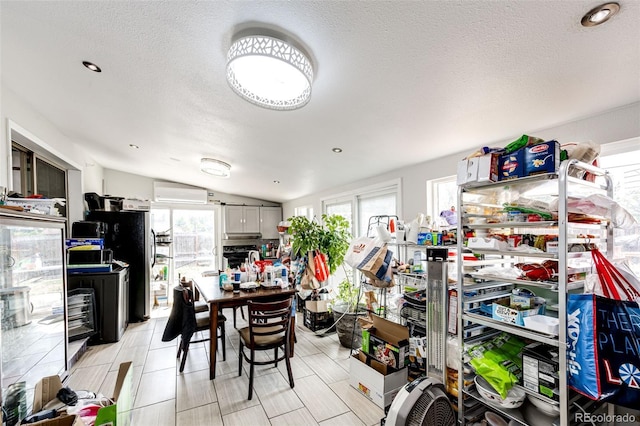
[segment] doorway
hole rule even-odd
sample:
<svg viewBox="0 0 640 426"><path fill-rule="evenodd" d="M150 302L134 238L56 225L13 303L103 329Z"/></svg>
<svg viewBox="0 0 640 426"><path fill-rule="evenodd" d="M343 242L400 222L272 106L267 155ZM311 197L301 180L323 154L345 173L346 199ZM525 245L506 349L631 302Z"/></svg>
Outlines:
<svg viewBox="0 0 640 426"><path fill-rule="evenodd" d="M156 236L155 253L155 259L151 280L152 316L167 316L171 305L172 288L184 277L188 280L200 277L204 271L217 270L218 237L216 223L216 211L212 208L194 208L181 206L177 207L151 207L151 226Z"/></svg>

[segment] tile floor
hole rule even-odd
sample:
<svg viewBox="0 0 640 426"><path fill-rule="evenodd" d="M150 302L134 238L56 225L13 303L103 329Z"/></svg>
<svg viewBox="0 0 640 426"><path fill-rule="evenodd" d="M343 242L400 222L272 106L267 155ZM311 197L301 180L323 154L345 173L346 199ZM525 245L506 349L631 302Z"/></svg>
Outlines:
<svg viewBox="0 0 640 426"><path fill-rule="evenodd" d="M117 343L89 347L72 369L67 385L73 389L97 390L106 395L112 395L119 363L132 360L133 365L135 397L132 426L239 425L255 426L262 425L336 425L379 425L384 412L349 385L349 350L339 345L336 333L319 337L303 326L301 314L297 314L295 355L291 360L295 383L294 389L289 388L285 364L256 367L253 400L247 400L248 384L248 365L243 363L243 375L238 377L238 336L230 319L227 323L227 335L226 362L219 354L216 380L208 380L208 342L191 345L184 372L178 373L176 358L177 340L162 343L161 338L167 319L162 317L153 318L143 323L130 324L123 338ZM245 324L238 315L238 327Z"/></svg>

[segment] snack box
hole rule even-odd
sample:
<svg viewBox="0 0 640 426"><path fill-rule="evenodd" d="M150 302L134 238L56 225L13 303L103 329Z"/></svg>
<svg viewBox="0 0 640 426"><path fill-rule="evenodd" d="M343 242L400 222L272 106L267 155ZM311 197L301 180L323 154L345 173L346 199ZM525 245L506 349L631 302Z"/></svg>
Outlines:
<svg viewBox="0 0 640 426"><path fill-rule="evenodd" d="M499 157L498 166L498 175L500 181L520 178L525 176L524 157L524 147L510 154L504 154Z"/></svg>
<svg viewBox="0 0 640 426"><path fill-rule="evenodd" d="M526 389L535 392L557 401L559 400L559 356L558 349L538 342L534 342L524 347L522 353L523 372L522 379L522 386Z"/></svg>
<svg viewBox="0 0 640 426"><path fill-rule="evenodd" d="M373 326L368 329L362 329L362 350L366 353L374 357L378 361L395 369L400 369L408 365L409 347L409 331L407 327L387 320L375 315L373 317Z"/></svg>
<svg viewBox="0 0 640 426"><path fill-rule="evenodd" d="M524 148L524 176L528 176L546 173L553 173L558 171L560 162L560 147L558 142L554 140Z"/></svg>
<svg viewBox="0 0 640 426"><path fill-rule="evenodd" d="M536 297L533 308L524 310L520 310L514 309L509 306L510 298L507 297L492 303L492 318L501 321L521 326L524 326L524 318L533 315L543 315L545 312L546 301L544 298Z"/></svg>

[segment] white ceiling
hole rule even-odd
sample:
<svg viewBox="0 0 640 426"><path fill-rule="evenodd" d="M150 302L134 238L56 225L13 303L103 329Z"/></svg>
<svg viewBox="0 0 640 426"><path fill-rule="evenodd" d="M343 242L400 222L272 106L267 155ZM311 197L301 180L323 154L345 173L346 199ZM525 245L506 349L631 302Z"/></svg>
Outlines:
<svg viewBox="0 0 640 426"><path fill-rule="evenodd" d="M640 1L620 0L621 12L601 27L583 28L579 18L599 2L578 0L508 1L473 0L455 1L17 1L0 2L1 24L1 74L3 83L92 156L103 167L272 201L285 201L370 176L485 145L502 145L527 132L557 125L640 101ZM235 34L255 26L294 36L311 55L315 70L311 101L302 109L287 112L264 110L237 97L225 82L226 52ZM222 180L200 173L198 160L205 155L231 163L233 177ZM93 61L104 70L100 74L87 71L80 62ZM343 147L343 154L332 153L332 147Z"/></svg>

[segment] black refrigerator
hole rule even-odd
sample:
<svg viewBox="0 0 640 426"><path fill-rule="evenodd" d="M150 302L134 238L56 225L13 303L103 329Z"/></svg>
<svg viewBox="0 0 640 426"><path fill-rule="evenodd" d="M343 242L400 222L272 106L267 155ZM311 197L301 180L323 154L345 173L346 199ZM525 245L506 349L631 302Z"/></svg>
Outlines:
<svg viewBox="0 0 640 426"><path fill-rule="evenodd" d="M88 213L86 220L105 223L105 248L113 250L113 259L129 263L129 322L137 322L149 319L151 311L150 290L151 263L153 255L153 240L151 236L150 217L148 212L136 211L105 211L95 210Z"/></svg>

